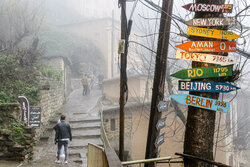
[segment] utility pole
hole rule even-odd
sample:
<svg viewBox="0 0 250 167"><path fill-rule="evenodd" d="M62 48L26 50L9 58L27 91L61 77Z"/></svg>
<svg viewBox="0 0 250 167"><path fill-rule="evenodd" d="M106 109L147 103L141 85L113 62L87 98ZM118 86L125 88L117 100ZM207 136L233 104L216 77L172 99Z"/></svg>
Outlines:
<svg viewBox="0 0 250 167"><path fill-rule="evenodd" d="M126 50L124 54L123 52L120 57L120 63L121 67L120 74L120 122L119 147L119 157L122 162L124 158L124 116L125 108L124 110L125 102L125 91L126 73ZM121 8L121 39L125 40L126 38L127 21L126 18L126 0L119 0L119 1ZM126 49L127 45L125 43L125 51Z"/></svg>
<svg viewBox="0 0 250 167"><path fill-rule="evenodd" d="M111 76L113 79L114 75L114 10L112 10L112 20L111 35Z"/></svg>
<svg viewBox="0 0 250 167"><path fill-rule="evenodd" d="M161 117L161 112L158 112L157 106L159 102L159 101L163 100L164 96L165 79L166 75L167 56L168 52L169 40L171 23L171 19L173 4L173 0L163 0L162 3L162 9L161 16L159 33L157 51L155 68L154 77L153 91L152 96L151 107L149 125L148 131L147 142L146 152L145 159L154 158L156 158L157 154L158 148L156 148L154 144L159 133L156 128L156 125L158 121ZM146 166L144 167L151 167L155 165L153 163L149 163L144 165Z"/></svg>
<svg viewBox="0 0 250 167"><path fill-rule="evenodd" d="M188 112L186 128L184 144L184 154L187 154L210 160L214 159L213 155L214 143L215 120L216 116L216 111L214 111L188 106ZM185 167L210 167L214 166L203 162L200 162L188 159L184 159L184 163ZM194 18L204 18L223 17L223 14L219 13L203 12L196 12ZM191 92L188 94L214 99L219 99L219 93L209 93ZM226 0L196 0L196 3L223 4L224 4ZM214 64L196 62L192 62L192 68L215 66ZM209 41L209 38L202 37L190 36L190 40L195 41ZM201 81L222 81L223 83L223 78L210 78L198 80ZM215 29L222 29L226 31L227 27L211 27ZM223 57L227 55L227 53L223 53ZM208 28L212 29L210 27L205 27ZM214 53L218 55L218 53Z"/></svg>

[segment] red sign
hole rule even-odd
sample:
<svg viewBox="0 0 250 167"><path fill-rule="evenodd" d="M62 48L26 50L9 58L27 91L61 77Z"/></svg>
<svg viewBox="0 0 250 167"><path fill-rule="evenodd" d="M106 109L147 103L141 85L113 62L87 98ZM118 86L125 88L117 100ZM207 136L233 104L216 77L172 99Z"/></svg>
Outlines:
<svg viewBox="0 0 250 167"><path fill-rule="evenodd" d="M175 46L183 50L190 52L236 52L236 41L191 41Z"/></svg>
<svg viewBox="0 0 250 167"><path fill-rule="evenodd" d="M22 113L21 118L21 120L27 123L29 123L29 114L30 108L28 99L24 96L19 96L18 99L19 97L19 102L21 106Z"/></svg>
<svg viewBox="0 0 250 167"><path fill-rule="evenodd" d="M230 13L232 12L233 4L209 4L193 3L189 3L191 4L184 5L183 8L185 8L187 10L194 12L209 12L226 13Z"/></svg>

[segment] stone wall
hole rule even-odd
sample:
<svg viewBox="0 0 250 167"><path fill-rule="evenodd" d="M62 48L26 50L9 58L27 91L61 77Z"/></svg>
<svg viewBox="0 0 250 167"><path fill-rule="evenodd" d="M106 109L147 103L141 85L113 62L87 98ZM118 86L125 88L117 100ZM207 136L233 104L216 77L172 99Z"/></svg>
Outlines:
<svg viewBox="0 0 250 167"><path fill-rule="evenodd" d="M39 138L42 134L48 127L50 118L54 116L55 112L58 111L65 102L67 98L72 91L70 63L69 60L63 57L59 56L55 56L53 57L46 57L42 59L42 64L49 66L54 69L57 70L62 71L62 75L60 79L54 78L50 78L42 76L39 77L40 84L43 89L42 91L41 89L41 99L39 104L37 105L41 107L41 127L36 129L36 139L40 139Z"/></svg>
<svg viewBox="0 0 250 167"><path fill-rule="evenodd" d="M22 126L22 133L23 137L21 142L20 144L20 140L16 139L14 135L15 133L10 127L14 119L15 120L20 121L21 117L21 112L20 105L18 104L0 104L0 155L0 159L10 160L21 161L27 159L31 159L33 154L34 133L34 128L25 126Z"/></svg>
<svg viewBox="0 0 250 167"><path fill-rule="evenodd" d="M41 87L40 101L36 105L41 107L41 122L40 127L35 129L31 127L22 126L22 132L24 136L22 139L26 139L20 143L20 141L17 142L13 137L13 131L8 130L11 125L13 124L13 120L17 121L17 122L21 120L21 111L19 103L15 104L0 104L0 159L11 160L19 160L30 159L32 156L32 146L40 137L45 131L48 127L50 120L61 107L64 103L72 90L71 83L71 78L70 64L65 58L61 57L43 59L43 63L57 70L61 70L62 74L61 78L45 77L41 75L37 76Z"/></svg>
<svg viewBox="0 0 250 167"><path fill-rule="evenodd" d="M55 112L59 110L65 101L64 90L64 83L62 79L58 79L42 77L40 79L40 83L44 89L45 90L41 90L41 99L39 104L37 105L41 107L41 123L40 128L37 128L36 131L36 139L40 139L39 138L44 131L48 128L49 121L51 117L55 114Z"/></svg>

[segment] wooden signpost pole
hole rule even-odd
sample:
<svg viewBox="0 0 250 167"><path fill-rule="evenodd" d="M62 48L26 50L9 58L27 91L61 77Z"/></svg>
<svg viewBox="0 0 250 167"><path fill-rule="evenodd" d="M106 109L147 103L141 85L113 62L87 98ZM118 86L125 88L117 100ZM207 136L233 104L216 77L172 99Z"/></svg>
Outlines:
<svg viewBox="0 0 250 167"><path fill-rule="evenodd" d="M211 111L206 109L189 106L188 108L188 112L186 128L184 143L184 154L187 154L210 160L213 160L213 156L214 136L216 111ZM190 40L195 41L208 41L212 38L230 40L239 37L235 34L225 31L225 27L218 27L214 27L214 29L209 28L189 27ZM211 4L206 9L211 9L207 11L201 11L198 5L194 6L194 4L191 9L189 5L188 10L197 9L195 14L194 19L201 18L214 18L223 17L222 12L231 12L230 6L225 10L213 11L211 3L212 4L217 4L221 3L223 7L224 0L208 0L207 3ZM208 163L201 162L190 159L184 159L184 167L212 167ZM211 99L215 99L215 100L219 98L219 93L189 92L190 96L197 96ZM198 62L192 62L192 68L201 68L205 67L216 66L214 64ZM219 79L215 78L204 78L199 81L213 81L215 82ZM206 2L203 0L196 0L194 3L199 4ZM221 30L219 30L223 28L224 31ZM195 81L194 79L190 81Z"/></svg>

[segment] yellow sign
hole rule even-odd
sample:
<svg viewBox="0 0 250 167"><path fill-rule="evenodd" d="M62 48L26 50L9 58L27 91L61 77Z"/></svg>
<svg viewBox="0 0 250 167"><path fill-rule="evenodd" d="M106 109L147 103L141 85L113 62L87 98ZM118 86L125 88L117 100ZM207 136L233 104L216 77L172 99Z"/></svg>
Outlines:
<svg viewBox="0 0 250 167"><path fill-rule="evenodd" d="M235 39L240 38L240 36L232 32L223 30L209 29L205 28L193 27L189 27L188 34L189 35L205 37L212 38L220 39L231 40Z"/></svg>
<svg viewBox="0 0 250 167"><path fill-rule="evenodd" d="M124 52L125 40L120 40L119 43L118 50L118 54L124 54Z"/></svg>

